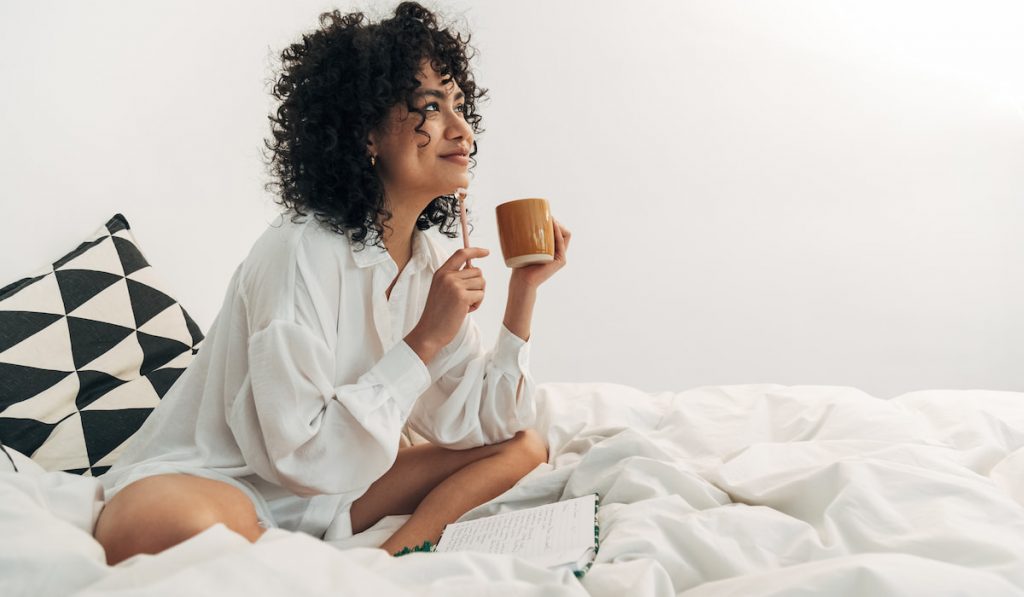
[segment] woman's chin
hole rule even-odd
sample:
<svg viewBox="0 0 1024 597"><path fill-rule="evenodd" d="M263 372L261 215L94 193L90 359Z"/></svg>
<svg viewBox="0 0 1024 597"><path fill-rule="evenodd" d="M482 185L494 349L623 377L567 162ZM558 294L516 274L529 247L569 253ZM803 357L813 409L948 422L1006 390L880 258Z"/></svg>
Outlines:
<svg viewBox="0 0 1024 597"><path fill-rule="evenodd" d="M443 189L438 195L449 195L459 188L468 188L469 184L469 177L457 177L448 180L444 185Z"/></svg>

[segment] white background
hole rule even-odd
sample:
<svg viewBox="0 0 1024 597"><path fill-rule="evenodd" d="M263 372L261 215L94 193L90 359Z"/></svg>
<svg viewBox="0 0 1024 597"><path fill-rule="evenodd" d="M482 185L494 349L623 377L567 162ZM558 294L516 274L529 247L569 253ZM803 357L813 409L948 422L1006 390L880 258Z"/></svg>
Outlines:
<svg viewBox="0 0 1024 597"><path fill-rule="evenodd" d="M502 317L508 272L500 262L492 206L516 197L545 196L574 235L569 266L542 288L534 320L532 367L538 381L613 381L652 391L749 382L851 385L882 397L925 388L1024 389L1024 67L1024 8L1017 2L802 1L566 2L428 2L472 35L478 84L489 89L470 200L476 226L472 244L489 247L487 300L475 316L486 339L494 340ZM313 27L322 9L365 9L375 21L396 3L225 1L3 2L0 6L0 201L0 287L61 256L116 212L124 212L152 265L205 331L217 313L229 275L277 210L262 185L269 180L259 154L273 105L268 88L281 49Z"/></svg>

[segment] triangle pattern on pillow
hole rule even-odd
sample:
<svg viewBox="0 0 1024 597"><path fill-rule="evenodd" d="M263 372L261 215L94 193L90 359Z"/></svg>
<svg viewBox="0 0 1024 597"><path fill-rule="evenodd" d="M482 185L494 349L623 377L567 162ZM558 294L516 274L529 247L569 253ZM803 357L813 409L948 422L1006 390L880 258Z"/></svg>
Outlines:
<svg viewBox="0 0 1024 597"><path fill-rule="evenodd" d="M106 237L99 229L91 239L81 243L78 247L52 264L51 271L59 269L85 252L104 241Z"/></svg>
<svg viewBox="0 0 1024 597"><path fill-rule="evenodd" d="M41 446L31 455L32 459L39 463L46 462L56 470L64 470L89 466L86 441L79 413L75 412L57 424Z"/></svg>
<svg viewBox="0 0 1024 597"><path fill-rule="evenodd" d="M59 470L97 476L107 470L138 428L188 366L203 340L203 333L181 305L167 293L138 246L123 215L117 214L76 248L37 273L2 287L0 300L0 441L33 458L47 470Z"/></svg>
<svg viewBox="0 0 1024 597"><path fill-rule="evenodd" d="M35 453L51 435L58 423L46 423L28 418L3 418L3 423L0 427L0 443L13 447L23 454L30 455Z"/></svg>
<svg viewBox="0 0 1024 597"><path fill-rule="evenodd" d="M90 470L92 476L99 476L113 465L116 460L116 455L121 453L126 448L132 438L131 436L120 445L116 447L107 454L91 465Z"/></svg>
<svg viewBox="0 0 1024 597"><path fill-rule="evenodd" d="M56 276L50 271L36 278L26 278L0 291L0 311L17 311L63 315L66 311L60 294ZM5 297L5 292L11 292L10 297ZM20 289L15 291L15 286Z"/></svg>
<svg viewBox="0 0 1024 597"><path fill-rule="evenodd" d="M94 272L83 270L56 270L54 274L58 282L65 307L65 313L71 312L97 294L112 284L124 278L121 276L104 272Z"/></svg>
<svg viewBox="0 0 1024 597"><path fill-rule="evenodd" d="M162 365L156 370L150 372L150 375L157 373L157 372L166 369L183 369L188 366L192 359L192 355L189 351L178 355L173 359Z"/></svg>
<svg viewBox="0 0 1024 597"><path fill-rule="evenodd" d="M150 265L132 241L118 236L112 236L112 241L118 253L121 266L124 275L127 276Z"/></svg>
<svg viewBox="0 0 1024 597"><path fill-rule="evenodd" d="M146 378L152 386L155 393L159 396L163 396L180 376L184 373L185 369L181 368L165 367L151 372Z"/></svg>
<svg viewBox="0 0 1024 597"><path fill-rule="evenodd" d="M159 336L174 340L188 346L192 345L193 339L179 304L173 304L142 325L138 327L138 331L152 335Z"/></svg>
<svg viewBox="0 0 1024 597"><path fill-rule="evenodd" d="M0 417L22 419L34 419L43 423L55 424L77 411L74 403L68 400L68 396L76 396L80 389L79 377L73 371L68 373L58 372L63 377L50 386L27 399L12 403L4 408L0 405Z"/></svg>
<svg viewBox="0 0 1024 597"><path fill-rule="evenodd" d="M86 251L81 252L73 258L54 267L54 271L62 271L77 270L85 272L103 272L119 277L124 277L124 272L114 243L111 237L104 236L93 242Z"/></svg>
<svg viewBox="0 0 1024 597"><path fill-rule="evenodd" d="M80 412L85 409L91 404L113 390L126 383L122 380L105 373L94 371L81 370L77 372L80 382L80 388L75 401L76 406Z"/></svg>
<svg viewBox="0 0 1024 597"><path fill-rule="evenodd" d="M0 363L19 365L43 369L54 369L68 372L75 368L70 349L71 348L70 337L66 319L59 315L57 320L23 339L5 350L0 351ZM10 320L6 321L4 316L0 313L0 329L18 330L18 326Z"/></svg>
<svg viewBox="0 0 1024 597"><path fill-rule="evenodd" d="M159 404L161 396L165 394L169 386L162 392L157 391L153 386L151 378L143 377L118 385L80 408L83 411L133 409L144 408L153 409Z"/></svg>
<svg viewBox="0 0 1024 597"><path fill-rule="evenodd" d="M102 291L75 309L67 313L80 318L103 322L124 327L135 328L135 323L131 308L131 300L126 283L121 280Z"/></svg>
<svg viewBox="0 0 1024 597"><path fill-rule="evenodd" d="M0 354L43 330L62 317L62 315L24 311L0 311Z"/></svg>
<svg viewBox="0 0 1024 597"><path fill-rule="evenodd" d="M112 349L135 330L98 321L68 316L67 320L71 339L72 353L76 368L82 367L102 354Z"/></svg>
<svg viewBox="0 0 1024 597"><path fill-rule="evenodd" d="M0 397L0 415L11 405L31 399L57 384L73 372L51 370L4 363L0 363L0 385L4 390Z"/></svg>
<svg viewBox="0 0 1024 597"><path fill-rule="evenodd" d="M152 411L149 407L140 409L90 410L80 412L83 434L90 438L86 445L90 466L107 456L116 448L125 443L143 423Z"/></svg>
<svg viewBox="0 0 1024 597"><path fill-rule="evenodd" d="M192 341L191 343L194 348L198 346L204 338L204 336L198 325L179 304L179 308L181 309L187 327L191 336Z"/></svg>
<svg viewBox="0 0 1024 597"><path fill-rule="evenodd" d="M150 335L140 331L137 334L140 346L142 346L144 354L144 360L140 371L142 375L148 375L157 369L165 365L184 351L190 350L189 346L171 339Z"/></svg>
<svg viewBox="0 0 1024 597"><path fill-rule="evenodd" d="M144 354L136 336L137 332L133 331L119 343L108 351L100 354L97 358L78 369L91 371L102 372L126 381L135 379L139 377L144 358Z"/></svg>
<svg viewBox="0 0 1024 597"><path fill-rule="evenodd" d="M175 300L150 286L140 283L130 278L126 278L132 306L132 313L134 314L136 327L140 327L157 314L169 307L176 304Z"/></svg>

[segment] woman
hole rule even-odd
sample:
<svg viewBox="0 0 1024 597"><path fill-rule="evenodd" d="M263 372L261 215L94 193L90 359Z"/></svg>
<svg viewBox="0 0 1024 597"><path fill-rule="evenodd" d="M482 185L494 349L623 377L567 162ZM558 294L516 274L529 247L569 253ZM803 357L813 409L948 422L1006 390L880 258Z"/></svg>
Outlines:
<svg viewBox="0 0 1024 597"><path fill-rule="evenodd" d="M381 547L391 553L438 538L444 525L505 491L547 457L546 445L530 427L535 417L532 380L527 369L531 317L538 287L565 264L570 232L556 224L556 261L512 271L503 325L493 350L483 349L475 323L467 317L484 299L485 280L469 260L487 257L486 248L464 248L445 259L425 231L434 226L454 239L460 206L453 191L469 185L468 166L480 125L475 103L483 94L468 71L468 40L439 28L433 14L414 2L404 2L388 20L364 24L362 14L321 14L321 27L287 49L273 95L282 102L272 120L269 160L286 214L262 235L233 275L222 306L198 354L103 480L108 500L94 531L111 565L138 553L156 553L220 522L254 542L271 525L333 539L364 531L388 514L412 515ZM405 424L430 442L400 449L400 435Z"/></svg>

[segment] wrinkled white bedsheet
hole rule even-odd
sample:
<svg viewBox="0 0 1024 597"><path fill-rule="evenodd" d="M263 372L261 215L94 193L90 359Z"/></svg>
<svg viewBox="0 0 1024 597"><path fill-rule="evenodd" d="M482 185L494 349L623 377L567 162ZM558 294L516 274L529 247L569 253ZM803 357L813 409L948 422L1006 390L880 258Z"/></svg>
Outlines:
<svg viewBox="0 0 1024 597"><path fill-rule="evenodd" d="M363 534L329 544L301 534L275 530L253 545L219 525L157 556L139 556L111 569L87 529L99 503L95 481L62 474L0 473L0 591L2 595L341 595L531 596L878 595L1024 595L1024 393L984 391L919 391L885 401L846 387L755 385L696 388L685 392L648 394L622 385L563 383L539 385L540 430L548 438L552 457L504 495L466 514L466 519L599 492L600 550L595 565L582 580L536 567L511 557L476 554L412 554L395 559L372 547L385 539L407 517L388 517Z"/></svg>

